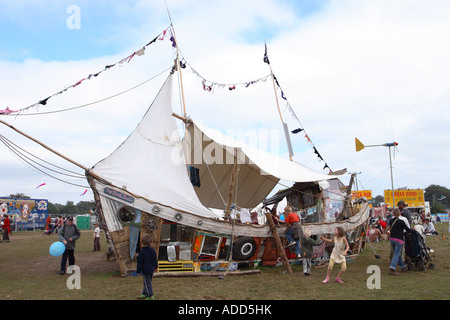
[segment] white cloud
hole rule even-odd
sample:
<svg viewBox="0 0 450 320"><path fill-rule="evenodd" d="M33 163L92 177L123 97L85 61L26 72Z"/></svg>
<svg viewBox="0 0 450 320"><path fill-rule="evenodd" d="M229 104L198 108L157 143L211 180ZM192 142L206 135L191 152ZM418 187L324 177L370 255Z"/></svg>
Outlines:
<svg viewBox="0 0 450 320"><path fill-rule="evenodd" d="M311 139L329 166L335 170L346 167L350 171L359 173L360 188L372 189L375 195L390 187L388 148L381 147L367 148L356 154L354 146L355 136L367 145L399 141L394 161L394 187L424 188L433 183L448 186L449 150L448 112L450 67L449 60L450 46L446 40L450 27L450 22L446 16L450 5L447 1L433 1L433 5L426 1L330 1L330 2L312 15L301 19L296 18L289 1L259 1L257 6L249 1L168 1L179 45L186 60L207 79L223 83L245 82L267 75L270 69L262 62L265 34L254 31L264 25L265 32L273 34L268 46L271 65L288 99ZM140 120L164 79L163 75L147 85L114 99L78 110L45 116L10 117L2 118L86 166L91 166L114 150ZM28 60L22 63L1 62L0 85L3 91L0 109L20 107L31 104L124 57L143 45L169 24L164 6L141 1L123 3L117 13L125 12L142 22L128 29L137 47L124 47L121 54L80 61L48 62ZM188 114L206 124L223 130L237 128L281 128L271 81L233 92L218 89L213 93L203 92L198 78L185 71L184 76ZM148 48L144 56L135 58L121 68L116 67L54 99L47 105L39 108L40 112L75 106L105 98L142 82L170 65L175 57L169 43L159 42ZM325 163L319 161L302 133L291 137L298 161L320 172ZM23 192L32 196L42 177L32 177L30 170L25 179L18 174L0 187L0 194ZM58 189L66 188L67 194L56 197L56 191L51 192L53 202L79 201L80 188L64 186L58 183ZM293 130L298 124L285 109L284 100L279 99L284 119ZM7 160L17 162L17 157L2 157L2 167L8 166ZM10 129L2 127L0 134L10 137ZM254 39L245 39L251 33ZM19 190L10 190L13 184Z"/></svg>

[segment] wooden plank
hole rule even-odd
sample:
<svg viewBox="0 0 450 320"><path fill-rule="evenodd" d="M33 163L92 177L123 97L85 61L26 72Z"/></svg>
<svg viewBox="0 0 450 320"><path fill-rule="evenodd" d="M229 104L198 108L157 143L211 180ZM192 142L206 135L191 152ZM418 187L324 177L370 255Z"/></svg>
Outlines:
<svg viewBox="0 0 450 320"><path fill-rule="evenodd" d="M158 272L154 273L154 277L193 277L212 276L214 277L223 276L223 272L211 272L208 271L204 272ZM231 271L227 272L227 276L235 276L246 275L257 274L261 273L261 269L257 269L253 270L233 271Z"/></svg>
<svg viewBox="0 0 450 320"><path fill-rule="evenodd" d="M141 232L140 237L141 249L142 247L142 240L145 235L150 235L152 240L151 246L155 249L158 257L159 252L160 234L161 236L162 219L158 217L154 216L142 211L141 216Z"/></svg>

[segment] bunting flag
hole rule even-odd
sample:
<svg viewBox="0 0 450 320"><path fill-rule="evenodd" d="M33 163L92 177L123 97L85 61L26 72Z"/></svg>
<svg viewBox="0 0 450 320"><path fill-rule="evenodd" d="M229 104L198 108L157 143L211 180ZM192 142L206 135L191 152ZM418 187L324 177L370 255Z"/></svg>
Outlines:
<svg viewBox="0 0 450 320"><path fill-rule="evenodd" d="M267 46L265 43L265 50L264 57L263 59L264 63L270 64L267 52Z"/></svg>
<svg viewBox="0 0 450 320"><path fill-rule="evenodd" d="M19 111L10 110L8 106L5 110L0 110L0 114L4 114L5 115L17 112Z"/></svg>
<svg viewBox="0 0 450 320"><path fill-rule="evenodd" d="M316 154L320 161L324 161L323 157L320 154L308 135L305 130L299 119L295 113L288 100L285 94L280 85L278 80L272 72L272 74L273 78L277 86L281 93L281 98L286 101L286 108L291 114L299 123L302 127L291 131L293 135L301 132L304 131L305 133L305 137L307 140L307 142L312 144L314 153ZM270 64L268 57L267 50L267 45L265 44L264 62L268 64ZM330 171L331 174L332 172L327 163L326 162L323 169L324 171L327 167Z"/></svg>
<svg viewBox="0 0 450 320"><path fill-rule="evenodd" d="M237 90L239 88L247 88L258 83L262 82L266 82L270 75L268 75L258 79L246 82L240 83L227 83L229 84L214 82L209 80L204 77L200 74L183 58L180 62L180 67L184 69L189 67L188 71L189 71L193 74L200 80L203 90L207 92L214 92L215 88L224 89L228 88L228 92L229 91Z"/></svg>
<svg viewBox="0 0 450 320"><path fill-rule="evenodd" d="M43 183L41 184L35 188L37 189L47 184L45 183Z"/></svg>
<svg viewBox="0 0 450 320"><path fill-rule="evenodd" d="M145 54L146 47L152 44L158 40L164 40L170 30L171 35L170 39L172 42L172 46L176 48L176 44L173 36L170 27L168 27L159 35L152 40L139 50L134 52L128 56L114 64L108 65L102 70L94 74L89 74L89 76L78 81L74 84L42 100L27 107L22 108L17 110L11 110L8 106L5 110L0 110L0 115L8 115L12 113L16 113L18 114L31 108L37 108L41 105L47 105L48 100L54 97L63 93L72 88L74 88L82 84L84 81L92 79L92 77L97 77L103 72L112 68L117 65L121 66L125 63L129 63L136 55L141 56Z"/></svg>

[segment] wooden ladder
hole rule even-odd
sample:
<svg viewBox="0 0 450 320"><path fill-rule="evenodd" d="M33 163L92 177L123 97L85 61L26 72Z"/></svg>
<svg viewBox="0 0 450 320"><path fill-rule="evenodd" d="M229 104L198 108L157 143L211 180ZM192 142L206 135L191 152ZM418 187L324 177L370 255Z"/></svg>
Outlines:
<svg viewBox="0 0 450 320"><path fill-rule="evenodd" d="M285 252L284 246L282 244L275 224L273 221L271 212L266 212L266 218L269 224L274 240L276 246L279 252L285 269L289 274L293 274L293 272Z"/></svg>

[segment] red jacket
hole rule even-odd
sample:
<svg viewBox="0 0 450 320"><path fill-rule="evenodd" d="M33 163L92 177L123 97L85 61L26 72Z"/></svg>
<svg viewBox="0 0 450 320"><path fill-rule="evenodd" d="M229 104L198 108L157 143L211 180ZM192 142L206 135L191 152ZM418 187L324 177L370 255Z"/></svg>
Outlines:
<svg viewBox="0 0 450 320"><path fill-rule="evenodd" d="M295 222L299 222L300 221L299 217L296 213L292 212L286 217L285 218L285 222L289 224L290 225L291 225Z"/></svg>
<svg viewBox="0 0 450 320"><path fill-rule="evenodd" d="M3 230L7 229L9 234L10 232L11 234L10 223L10 222L8 218L6 217L3 222L4 223L2 227Z"/></svg>

